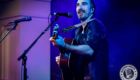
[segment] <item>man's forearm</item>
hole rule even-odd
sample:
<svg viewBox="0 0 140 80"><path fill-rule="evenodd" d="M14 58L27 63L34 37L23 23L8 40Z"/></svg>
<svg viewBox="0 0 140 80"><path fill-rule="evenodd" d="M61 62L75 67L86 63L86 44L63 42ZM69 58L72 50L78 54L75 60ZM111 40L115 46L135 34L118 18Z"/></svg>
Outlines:
<svg viewBox="0 0 140 80"><path fill-rule="evenodd" d="M73 45L65 44L64 48L65 50L70 52L73 53L85 55L87 55L91 56L94 52L90 47L89 45Z"/></svg>

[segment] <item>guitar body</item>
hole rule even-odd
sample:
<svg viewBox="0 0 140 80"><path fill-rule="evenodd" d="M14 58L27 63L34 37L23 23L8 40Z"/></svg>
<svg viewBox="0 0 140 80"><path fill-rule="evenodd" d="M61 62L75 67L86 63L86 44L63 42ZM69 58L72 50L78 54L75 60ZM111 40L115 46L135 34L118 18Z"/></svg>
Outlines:
<svg viewBox="0 0 140 80"><path fill-rule="evenodd" d="M70 64L69 66L70 62L70 59L71 53L60 52L62 51L59 49L60 53L60 59L59 66L62 72L62 76L63 80L75 80L74 77L73 72L70 68ZM71 43L73 39L65 39L67 38L64 39L65 43L70 44L71 44Z"/></svg>
<svg viewBox="0 0 140 80"><path fill-rule="evenodd" d="M60 58L59 67L62 69L67 67L68 68L69 68L69 64L70 56L69 58L70 54L71 53L60 53Z"/></svg>
<svg viewBox="0 0 140 80"><path fill-rule="evenodd" d="M70 55L70 53L66 53L59 49L60 53L60 58L59 67L61 68L68 67L69 69L69 62L71 53ZM67 38L64 39L65 43L70 44L71 44L71 43L73 39L65 39Z"/></svg>

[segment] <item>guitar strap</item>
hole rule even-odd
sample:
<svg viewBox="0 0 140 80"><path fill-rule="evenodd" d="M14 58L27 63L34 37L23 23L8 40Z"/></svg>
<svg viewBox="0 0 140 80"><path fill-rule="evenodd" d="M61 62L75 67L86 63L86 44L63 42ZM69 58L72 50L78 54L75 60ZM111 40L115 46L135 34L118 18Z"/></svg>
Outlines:
<svg viewBox="0 0 140 80"><path fill-rule="evenodd" d="M61 32L64 32L65 33L73 29L78 28L78 27L83 25L83 24L93 21L91 20L95 20L95 18L91 19L90 18L94 15L91 15L91 16L84 21L84 22L77 24L73 26L68 27L61 30Z"/></svg>

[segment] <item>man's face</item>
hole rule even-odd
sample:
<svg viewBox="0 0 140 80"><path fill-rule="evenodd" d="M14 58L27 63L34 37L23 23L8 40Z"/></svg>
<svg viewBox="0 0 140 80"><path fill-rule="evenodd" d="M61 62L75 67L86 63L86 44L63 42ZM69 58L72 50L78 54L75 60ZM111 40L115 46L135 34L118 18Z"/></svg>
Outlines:
<svg viewBox="0 0 140 80"><path fill-rule="evenodd" d="M83 21L89 17L92 13L91 12L90 4L90 0L78 0L76 6L76 11L79 19Z"/></svg>

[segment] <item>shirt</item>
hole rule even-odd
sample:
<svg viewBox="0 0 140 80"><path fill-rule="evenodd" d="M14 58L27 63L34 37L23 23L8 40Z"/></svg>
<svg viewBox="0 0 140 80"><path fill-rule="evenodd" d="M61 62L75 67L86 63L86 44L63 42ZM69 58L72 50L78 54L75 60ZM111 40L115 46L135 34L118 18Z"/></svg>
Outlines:
<svg viewBox="0 0 140 80"><path fill-rule="evenodd" d="M75 80L84 80L84 76L85 78L85 80L108 80L108 71L109 55L109 50L107 41L106 36L106 30L104 26L99 20L96 19L88 23L87 24L84 30L84 33L82 33L83 29L82 26L77 29L75 35L75 37L72 44L75 45L89 45L92 50L93 48L94 52L92 56L83 55L79 54L71 53L70 62L70 68L73 72L73 73Z"/></svg>

